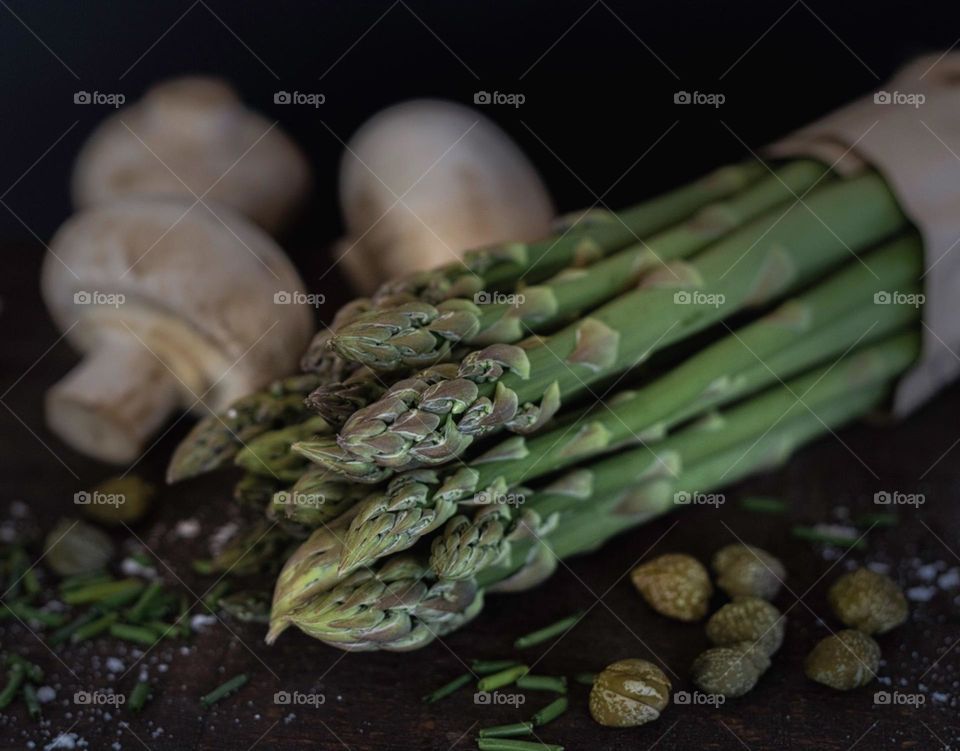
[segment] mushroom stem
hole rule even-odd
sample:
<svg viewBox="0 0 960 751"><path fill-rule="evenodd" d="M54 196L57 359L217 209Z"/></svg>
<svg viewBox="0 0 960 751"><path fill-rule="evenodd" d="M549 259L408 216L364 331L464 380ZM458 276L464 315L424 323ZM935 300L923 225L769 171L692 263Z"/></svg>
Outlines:
<svg viewBox="0 0 960 751"><path fill-rule="evenodd" d="M134 337L124 332L118 332L103 338L82 361L48 392L46 400L46 417L49 428L72 447L105 462L126 463L135 460L141 453L146 440L180 404L177 379L157 356Z"/></svg>

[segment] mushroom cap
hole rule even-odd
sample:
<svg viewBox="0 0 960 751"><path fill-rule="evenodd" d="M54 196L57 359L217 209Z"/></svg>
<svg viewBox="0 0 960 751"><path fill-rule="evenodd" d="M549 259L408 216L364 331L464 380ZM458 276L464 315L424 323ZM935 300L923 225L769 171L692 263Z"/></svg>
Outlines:
<svg viewBox="0 0 960 751"><path fill-rule="evenodd" d="M340 163L339 191L348 237L361 238L362 251L370 257L354 262L361 266L382 265L389 275L424 269L452 261L467 249L500 242L537 240L548 234L555 212L548 192L530 161L502 128L474 109L445 100L415 99L389 107L366 121L350 140Z"/></svg>
<svg viewBox="0 0 960 751"><path fill-rule="evenodd" d="M79 153L72 178L72 193L75 206L83 208L131 195L204 197L233 207L271 232L285 225L308 194L312 180L308 161L293 141L266 118L244 106L234 90L223 80L209 77L183 77L161 83L148 90L142 99L108 117L95 129Z"/></svg>
<svg viewBox="0 0 960 751"><path fill-rule="evenodd" d="M183 402L188 405L210 388L203 400L216 410L278 376L293 372L312 332L312 313L304 303L288 302L304 292L303 282L281 249L265 232L228 207L197 204L190 200L129 198L80 212L68 220L55 234L44 262L41 281L43 296L55 321L77 348L86 353L116 334L133 335L165 362L184 386Z"/></svg>

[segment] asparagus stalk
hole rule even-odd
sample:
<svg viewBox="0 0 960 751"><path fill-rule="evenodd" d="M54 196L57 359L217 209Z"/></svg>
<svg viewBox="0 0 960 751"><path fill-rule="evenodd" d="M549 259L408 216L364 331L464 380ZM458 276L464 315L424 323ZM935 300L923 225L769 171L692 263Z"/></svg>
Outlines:
<svg viewBox="0 0 960 751"><path fill-rule="evenodd" d="M806 411L778 423L777 405L770 403L764 419L731 417L723 422L729 427L738 424L740 441L731 440L724 429L701 433L699 425L686 429L695 436L688 445L708 444L700 450L704 457L675 476L638 472L635 452L629 452L600 461L588 471L591 478L587 494L569 493L570 484L583 487L581 479L537 494L531 503L541 514L557 514L560 520L543 535L529 535L474 578L455 582L432 579L433 572L415 557L403 555L389 559L375 572L370 569L357 572L300 608L288 621L309 635L348 651L376 650L403 651L417 648L471 620L482 608L484 591L514 591L537 584L553 569L541 560L555 561L594 549L613 536L674 508L677 491L704 491L724 486L751 473L779 463L801 445L825 431L835 429L880 401L888 389L881 379L865 389L858 379L815 415ZM917 339L914 335L909 341L891 345L886 354L906 368L906 360L897 356L916 351ZM868 369L875 368L878 358L863 363ZM773 426L764 432L756 432L768 424Z"/></svg>
<svg viewBox="0 0 960 751"><path fill-rule="evenodd" d="M316 375L304 374L279 380L262 390L241 398L221 414L210 414L199 421L176 449L167 470L167 481L173 483L212 471L228 464L245 444L263 433L306 418L311 414L303 401L305 396L318 387L320 380Z"/></svg>
<svg viewBox="0 0 960 751"><path fill-rule="evenodd" d="M309 467L290 488L278 491L272 495L268 517L297 524L312 530L329 523L341 516L368 492L364 486L343 481L331 475L328 471L318 467Z"/></svg>
<svg viewBox="0 0 960 751"><path fill-rule="evenodd" d="M306 400L307 406L316 412L335 428L340 428L354 412L378 400L387 389L387 385L377 373L367 368L360 368L345 379L322 384L309 395Z"/></svg>
<svg viewBox="0 0 960 751"><path fill-rule="evenodd" d="M887 383L913 362L917 354L918 340L915 332L896 336L852 354L845 359L815 370L784 385L778 385L715 418L681 431L649 447L642 446L627 453L629 470L636 479L677 474L677 468L700 462L710 452L725 450L754 436L762 436L766 425L771 430L780 421L799 413L813 413L814 420L824 420L819 413L828 408L845 418L862 413L876 404L887 391ZM479 509L472 519L462 516L454 517L433 544L430 565L437 575L446 579L468 579L506 554L510 544L510 529L517 531L520 514L511 506L495 502ZM605 464L602 460L588 477L577 475L553 487L575 496L598 483L601 488L612 479L602 476L609 466L618 466L619 456ZM522 529L530 529L528 519Z"/></svg>
<svg viewBox="0 0 960 751"><path fill-rule="evenodd" d="M765 168L753 161L721 168L690 184L616 214L593 210L571 228L563 228L562 234L534 243L509 243L470 251L460 260L433 270L415 273L384 284L374 296L374 301L391 300L403 295L410 295L429 303L436 303L452 297L470 297L483 289L499 289L524 279L533 282L548 278L563 268L596 259L627 246L637 239L685 218L701 207L732 194L765 174Z"/></svg>
<svg viewBox="0 0 960 751"><path fill-rule="evenodd" d="M308 469L309 464L302 455L291 451L291 446L296 442L315 437L319 434L330 433L330 427L323 418L314 416L302 422L263 434L253 440L236 454L235 463L249 472L273 478L283 482L294 482Z"/></svg>
<svg viewBox="0 0 960 751"><path fill-rule="evenodd" d="M532 332L544 332L630 288L643 273L667 262L692 255L720 237L798 193L804 193L827 175L827 167L811 162L793 162L726 199L706 206L679 224L603 259L585 269L567 269L543 285L528 287L508 301L496 302L496 297L482 292L492 300L451 298L435 306L419 300L388 309L374 309L339 329L329 343L345 359L356 361L376 370L392 371L402 367L420 367L447 359L458 342L481 346L499 342L513 343Z"/></svg>
<svg viewBox="0 0 960 751"><path fill-rule="evenodd" d="M694 414L725 403L843 353L847 348L915 320L918 312L909 306L873 306L873 293L887 288L909 289L918 276L921 260L919 241L912 235L888 244L868 256L870 268L855 260L834 276L740 330L721 339L639 390L622 394L575 430L564 426L530 439L520 436L512 437L466 465L437 470L417 470L398 475L383 492L362 501L345 539L344 571L406 548L450 518L460 502L473 499L475 493L509 487L607 451L623 443L662 435L669 427ZM307 454L308 448L300 445L293 448Z"/></svg>
<svg viewBox="0 0 960 751"><path fill-rule="evenodd" d="M561 400L586 390L591 383L630 368L661 349L747 307L765 304L904 227L906 220L882 179L873 173L816 188L805 202L782 212L772 211L710 247L689 262L677 261L646 277L636 291L628 292L545 340L528 342L526 346L495 344L464 357L456 379L391 388L380 401L354 413L337 437L340 448L372 465L395 468L440 464L462 454L475 438L503 429L522 433L536 430L559 409ZM339 456L325 457L336 466Z"/></svg>

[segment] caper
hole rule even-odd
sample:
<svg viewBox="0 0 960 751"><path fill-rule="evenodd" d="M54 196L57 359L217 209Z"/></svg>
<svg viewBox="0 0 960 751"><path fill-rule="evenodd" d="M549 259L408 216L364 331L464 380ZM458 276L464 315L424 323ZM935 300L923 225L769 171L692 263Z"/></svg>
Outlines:
<svg viewBox="0 0 960 751"><path fill-rule="evenodd" d="M879 646L870 636L854 629L847 629L822 639L809 654L805 662L805 673L810 679L839 690L849 690L867 685L875 677L881 655Z"/></svg>
<svg viewBox="0 0 960 751"><path fill-rule="evenodd" d="M842 576L833 584L828 593L828 599L835 613L844 624L868 634L882 634L905 622L908 616L908 608L906 599L896 583L888 577L865 568L858 569Z"/></svg>
<svg viewBox="0 0 960 751"><path fill-rule="evenodd" d="M645 724L657 719L670 701L671 684L667 676L655 665L643 659L624 659L607 666L595 679L591 689L589 707L592 716L599 724L610 727L631 727Z"/></svg>
<svg viewBox="0 0 960 751"><path fill-rule="evenodd" d="M114 547L110 538L98 528L79 520L61 519L46 537L44 562L60 576L70 576L98 571L103 568L114 554Z"/></svg>
<svg viewBox="0 0 960 751"><path fill-rule="evenodd" d="M706 615L713 590L708 573L701 563L691 556L683 554L666 554L638 566L631 573L632 582L650 606L663 615L683 621L698 621Z"/></svg>
<svg viewBox="0 0 960 751"><path fill-rule="evenodd" d="M746 597L737 599L725 605L710 617L706 625L706 635L713 644L719 646L727 646L740 642L755 643L766 655L771 656L780 648L784 637L785 619L776 608L765 600L755 597Z"/></svg>
<svg viewBox="0 0 960 751"><path fill-rule="evenodd" d="M746 596L753 596L772 601L786 576L786 571L782 563L774 556L760 548L743 544L731 544L720 549L713 557L712 566L718 577L717 586L731 597Z"/></svg>
<svg viewBox="0 0 960 751"><path fill-rule="evenodd" d="M86 514L96 521L108 525L133 524L145 516L156 493L156 488L138 476L133 474L122 477L116 477L105 480L85 495L87 502L83 507Z"/></svg>
<svg viewBox="0 0 960 751"><path fill-rule="evenodd" d="M753 688L760 677L770 666L769 658L763 650L753 643L745 641L730 645L711 648L700 654L691 666L691 679L703 692L734 699L745 694Z"/></svg>

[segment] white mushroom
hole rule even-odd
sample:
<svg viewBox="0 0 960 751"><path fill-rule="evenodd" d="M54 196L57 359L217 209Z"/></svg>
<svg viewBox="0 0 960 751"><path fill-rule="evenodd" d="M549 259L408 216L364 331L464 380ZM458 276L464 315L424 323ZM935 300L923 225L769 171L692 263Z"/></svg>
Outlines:
<svg viewBox="0 0 960 751"><path fill-rule="evenodd" d="M233 89L219 78L187 77L164 82L148 90L142 99L107 118L91 135L78 156L73 175L72 194L76 207L83 208L131 195L199 197L230 205L273 233L287 223L308 194L311 182L310 168L303 154L290 138L266 118L244 106Z"/></svg>
<svg viewBox="0 0 960 751"><path fill-rule="evenodd" d="M65 223L54 236L42 270L42 294L56 322L85 357L79 365L47 393L46 411L48 427L74 448L107 462L128 462L139 456L146 440L177 408L192 407L199 413L216 410L278 376L292 372L311 334L312 312L302 303L303 283L278 245L258 227L226 207L216 206L216 215L187 199L129 199L80 212Z"/></svg>
<svg viewBox="0 0 960 751"><path fill-rule="evenodd" d="M468 249L497 242L536 240L548 234L554 213L551 199L533 166L506 133L479 112L458 104L436 100L413 100L385 109L366 122L349 142L341 160L339 190L347 234L336 251L345 270L361 292L369 292L381 282L396 275L448 263Z"/></svg>

